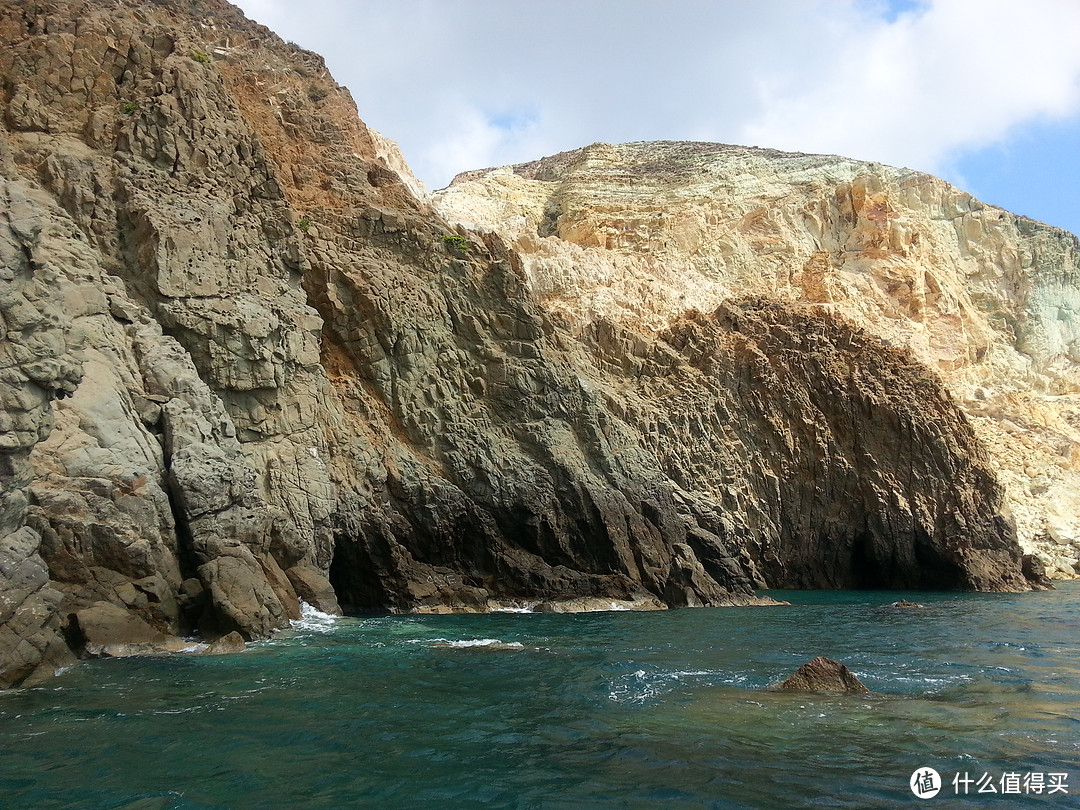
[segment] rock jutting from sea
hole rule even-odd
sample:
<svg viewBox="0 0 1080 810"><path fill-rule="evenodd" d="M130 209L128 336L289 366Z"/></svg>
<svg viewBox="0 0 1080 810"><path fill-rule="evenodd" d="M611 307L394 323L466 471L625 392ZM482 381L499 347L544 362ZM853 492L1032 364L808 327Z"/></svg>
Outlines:
<svg viewBox="0 0 1080 810"><path fill-rule="evenodd" d="M299 616L301 600L328 614L344 610L482 611L505 603L747 605L760 587L1026 589L1021 550L973 410L916 346L885 334L849 308L791 296L781 282L752 284L754 256L763 279L800 255L785 246L765 215L750 216L744 242L732 245L747 282L676 304L669 282L685 265L651 264L657 274L580 284L595 268L593 245L568 241L571 221L546 203L478 231L438 213L392 143L366 128L320 58L281 40L222 0L11 2L0 8L0 686L35 684L79 655L169 645L197 631L205 641L261 639ZM871 179L891 177L885 168L866 168L870 191L850 191L852 232L900 222L891 208L908 199ZM819 242L823 297L836 235L825 228L807 230ZM1045 244L1072 251L1076 238L1036 225L1024 225ZM1012 271L1015 285L1034 284L1046 270L1019 257ZM788 263L788 273L816 290L814 265ZM641 230L615 224L598 251L619 248L619 234ZM657 171L666 176L670 148L655 144Z"/></svg>

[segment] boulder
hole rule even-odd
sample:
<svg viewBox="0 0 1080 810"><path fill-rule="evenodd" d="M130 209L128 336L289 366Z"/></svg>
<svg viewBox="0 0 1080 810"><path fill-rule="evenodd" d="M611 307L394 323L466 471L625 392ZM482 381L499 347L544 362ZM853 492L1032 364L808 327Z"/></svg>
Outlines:
<svg viewBox="0 0 1080 810"><path fill-rule="evenodd" d="M305 565L299 565L288 568L285 572L299 599L322 613L340 616L342 612L332 586L329 581L318 569Z"/></svg>
<svg viewBox="0 0 1080 810"><path fill-rule="evenodd" d="M1036 554L1025 554L1022 558L1022 571L1026 579L1031 583L1034 588L1043 589L1052 589L1053 585L1047 574L1046 567L1042 560Z"/></svg>
<svg viewBox="0 0 1080 810"><path fill-rule="evenodd" d="M211 615L204 615L201 630L209 635L225 634L237 629L245 639L266 638L273 630L287 626L289 615L267 580L263 569L247 550L240 547L234 556L221 556L199 567L198 573L213 609Z"/></svg>
<svg viewBox="0 0 1080 810"><path fill-rule="evenodd" d="M619 611L643 611L664 610L667 606L657 598L650 595L642 595L632 599L609 599L593 597L582 597L565 600L548 600L540 602L533 606L532 612L541 613L573 613Z"/></svg>
<svg viewBox="0 0 1080 810"><path fill-rule="evenodd" d="M246 643L242 635L238 631L233 631L209 643L207 648L200 653L203 655L216 655L231 654L241 652L246 649Z"/></svg>
<svg viewBox="0 0 1080 810"><path fill-rule="evenodd" d="M845 665L829 658L820 656L800 667L792 676L779 684L778 688L782 690L820 692L865 693L870 692Z"/></svg>
<svg viewBox="0 0 1080 810"><path fill-rule="evenodd" d="M89 657L126 657L132 655L160 652L178 651L187 645L182 639L163 633L132 612L111 603L101 601L69 615L68 636L73 647Z"/></svg>

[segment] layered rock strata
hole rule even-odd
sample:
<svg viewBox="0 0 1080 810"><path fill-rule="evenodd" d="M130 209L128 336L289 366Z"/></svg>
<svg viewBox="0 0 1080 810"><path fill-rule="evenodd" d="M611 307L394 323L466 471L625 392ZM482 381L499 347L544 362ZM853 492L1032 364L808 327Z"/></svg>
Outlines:
<svg viewBox="0 0 1080 810"><path fill-rule="evenodd" d="M530 287L548 310L579 331L603 319L649 335L664 331L693 310L708 312L735 296L769 296L800 309L837 313L895 347L904 347L938 375L964 410L989 455L1026 550L1037 553L1053 577L1072 578L1080 566L1080 245L1074 235L986 204L930 175L842 158L702 143L661 142L617 145L599 144L518 166L464 173L436 196L436 206L449 219L500 231L520 254Z"/></svg>
<svg viewBox="0 0 1080 810"><path fill-rule="evenodd" d="M220 0L154 3L40 0L1 7L0 250L0 685L34 683L79 655L176 645L177 636L261 638L298 616L301 600L323 610L484 610L499 604L619 603L678 606L752 604L755 586L1024 588L1020 557L993 474L967 420L910 351L890 346L838 315L759 296L739 297L647 330L612 316L569 321L537 293L519 254L497 235L453 228L431 210L392 144L363 127L348 92L334 83L319 57L285 43Z"/></svg>

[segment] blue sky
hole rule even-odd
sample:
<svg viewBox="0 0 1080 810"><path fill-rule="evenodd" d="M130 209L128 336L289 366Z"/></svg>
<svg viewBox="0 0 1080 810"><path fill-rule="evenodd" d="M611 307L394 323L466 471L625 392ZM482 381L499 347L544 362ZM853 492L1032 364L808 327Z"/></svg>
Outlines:
<svg viewBox="0 0 1080 810"><path fill-rule="evenodd" d="M244 11L285 38L324 55L337 80L351 89L365 123L398 142L413 171L433 189L445 185L458 171L530 160L597 141L703 140L843 155L930 172L1009 210L1080 233L1080 0L525 0L238 0Z"/></svg>
<svg viewBox="0 0 1080 810"><path fill-rule="evenodd" d="M1018 127L1010 136L989 147L960 153L952 165L942 176L949 181L961 186L979 198L1017 213L1067 229L1080 235L1080 117L1074 116L1059 121L1037 122Z"/></svg>
<svg viewBox="0 0 1080 810"><path fill-rule="evenodd" d="M1037 116L1014 125L1001 137L982 147L957 147L936 171L938 175L985 201L1029 217L1062 227L1080 235L1080 109L1074 109L1073 113L1059 116ZM870 9L891 24L903 15L924 13L932 5L926 0L869 0ZM1080 29L1072 29L1078 45L1080 49Z"/></svg>
<svg viewBox="0 0 1080 810"><path fill-rule="evenodd" d="M902 14L924 11L930 4L926 0L865 0L864 4L870 7L871 12L878 14L889 23L895 22Z"/></svg>

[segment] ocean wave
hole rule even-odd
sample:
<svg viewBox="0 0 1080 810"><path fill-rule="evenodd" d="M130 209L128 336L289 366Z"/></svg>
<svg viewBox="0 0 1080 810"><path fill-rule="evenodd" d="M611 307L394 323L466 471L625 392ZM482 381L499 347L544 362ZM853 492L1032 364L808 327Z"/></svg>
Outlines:
<svg viewBox="0 0 1080 810"><path fill-rule="evenodd" d="M291 621L291 627L296 630L320 633L328 633L332 630L341 617L319 611L308 603L300 601L301 617Z"/></svg>
<svg viewBox="0 0 1080 810"><path fill-rule="evenodd" d="M893 693L912 696L936 696L960 687L965 687L973 683L973 677L969 674L961 672L949 673L936 673L922 672L905 667L899 670L880 672L860 672L859 677L863 678L870 690L884 694Z"/></svg>
<svg viewBox="0 0 1080 810"><path fill-rule="evenodd" d="M448 641L441 641L428 646L455 648L479 648L502 649L524 649L525 645L519 642L504 642L498 639L485 638L483 639L471 639Z"/></svg>
<svg viewBox="0 0 1080 810"><path fill-rule="evenodd" d="M716 670L661 670L649 672L638 670L621 677L609 687L608 699L623 703L642 704L659 697L688 682L710 686L721 685L732 686L745 685L748 681L747 675Z"/></svg>
<svg viewBox="0 0 1080 810"><path fill-rule="evenodd" d="M522 648L525 646L519 642L504 642L498 639L484 638L486 639L469 639L445 642L445 646L456 647L499 647Z"/></svg>
<svg viewBox="0 0 1080 810"><path fill-rule="evenodd" d="M518 650L525 649L525 645L519 642L505 642L499 639L491 638L481 638L453 640L441 638L433 639L410 639L405 643L416 644L422 644L428 647L433 648L473 649L478 648L506 650Z"/></svg>
<svg viewBox="0 0 1080 810"><path fill-rule="evenodd" d="M925 675L910 676L902 675L892 675L881 678L888 682L922 684L927 684L933 686L950 686L972 681L971 676L961 674L947 677L936 677Z"/></svg>

